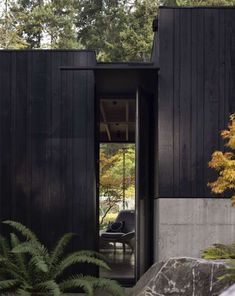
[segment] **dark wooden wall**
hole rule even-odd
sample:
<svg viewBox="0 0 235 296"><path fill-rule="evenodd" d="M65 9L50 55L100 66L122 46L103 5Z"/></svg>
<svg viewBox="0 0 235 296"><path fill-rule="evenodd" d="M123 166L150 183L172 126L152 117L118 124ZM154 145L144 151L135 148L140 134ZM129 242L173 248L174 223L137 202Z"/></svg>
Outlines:
<svg viewBox="0 0 235 296"><path fill-rule="evenodd" d="M75 232L79 234L74 247L82 249L95 249L97 242L96 200L95 139L95 119L94 80L92 71L61 71L60 66L86 66L95 64L95 57L93 52L76 51L0 51L0 220L13 219L24 223L33 229L46 244L50 246L65 232Z"/></svg>
<svg viewBox="0 0 235 296"><path fill-rule="evenodd" d="M206 197L211 195L206 182L214 179L215 175L207 166L213 151L217 149L223 149L223 143L218 133L225 128L228 122L229 114L235 111L235 9L231 8L160 8L159 31L156 37L159 44L159 58L158 63L160 67L159 78L158 122L159 176L159 197Z"/></svg>

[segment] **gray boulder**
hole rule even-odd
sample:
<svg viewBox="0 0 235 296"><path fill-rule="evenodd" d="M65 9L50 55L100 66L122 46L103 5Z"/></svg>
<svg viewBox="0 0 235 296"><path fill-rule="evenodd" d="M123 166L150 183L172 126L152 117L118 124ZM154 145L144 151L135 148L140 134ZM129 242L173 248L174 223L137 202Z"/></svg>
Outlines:
<svg viewBox="0 0 235 296"><path fill-rule="evenodd" d="M172 258L164 262L157 263L152 266L140 279L129 295L132 296L216 296L229 287L230 284L218 280L218 277L224 274L226 267L226 262L222 261L215 261L183 257L184 258Z"/></svg>
<svg viewBox="0 0 235 296"><path fill-rule="evenodd" d="M235 294L235 284L233 285L220 295L221 296L234 296Z"/></svg>

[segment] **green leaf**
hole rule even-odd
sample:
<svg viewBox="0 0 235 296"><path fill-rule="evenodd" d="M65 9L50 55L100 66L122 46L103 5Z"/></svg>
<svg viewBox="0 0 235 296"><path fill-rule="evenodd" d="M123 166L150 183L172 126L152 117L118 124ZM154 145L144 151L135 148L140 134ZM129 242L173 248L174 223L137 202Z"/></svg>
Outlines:
<svg viewBox="0 0 235 296"><path fill-rule="evenodd" d="M0 260L1 266L1 272L0 274L8 274L8 276L10 275L15 278L17 279L24 280L24 277L22 276L22 272L20 268L13 262L8 259L4 258L3 259L1 258L3 260ZM10 278L5 278L8 279Z"/></svg>
<svg viewBox="0 0 235 296"><path fill-rule="evenodd" d="M25 289L19 288L18 290L17 288L16 295L19 296L31 296L32 294Z"/></svg>
<svg viewBox="0 0 235 296"><path fill-rule="evenodd" d="M90 281L82 276L74 276L64 281L59 285L61 290L61 291L65 292L75 288L82 288L87 294L88 295L93 295L94 292L93 285Z"/></svg>
<svg viewBox="0 0 235 296"><path fill-rule="evenodd" d="M49 260L49 254L47 250L44 246L43 244L42 244L38 241L33 240L29 240L29 241L24 242L17 245L12 251L14 253L29 253L30 255L39 257L44 258L45 262L45 265Z"/></svg>
<svg viewBox="0 0 235 296"><path fill-rule="evenodd" d="M11 279L13 280L6 280L0 281L0 290L10 289L11 288L16 287L19 283L20 282L16 279Z"/></svg>
<svg viewBox="0 0 235 296"><path fill-rule="evenodd" d="M83 280L81 281L88 282L90 286L91 285L93 291L95 291L97 289L107 291L112 294L110 295L119 296L123 296L125 295L124 290L116 281L108 279L102 278L98 278L90 276L81 276L77 275L70 279L69 279L63 283L66 283L65 287L70 289L69 285L71 280L73 280L77 279L79 281ZM72 287L73 283L72 281L71 283L71 287ZM62 287L64 287L63 284Z"/></svg>
<svg viewBox="0 0 235 296"><path fill-rule="evenodd" d="M38 239L34 233L32 231L22 224L18 222L10 220L6 220L1 223L3 223L8 225L20 232L21 234L29 240L33 240L38 241Z"/></svg>
<svg viewBox="0 0 235 296"><path fill-rule="evenodd" d="M202 254L202 258L207 259L215 260L216 259L230 259L235 257L235 251L234 246L228 245L219 244L215 244L215 245L204 250Z"/></svg>
<svg viewBox="0 0 235 296"><path fill-rule="evenodd" d="M48 271L48 266L45 262L43 257L35 255L30 259L29 265L31 265L37 267L39 271L41 271L45 273L49 272ZM35 271L36 273L36 270Z"/></svg>
<svg viewBox="0 0 235 296"><path fill-rule="evenodd" d="M26 265L25 261L26 261L24 254L20 254L16 253L14 255L16 263L16 264L18 267L22 272L22 273L27 280L31 279L30 278L29 274L28 274ZM20 241L18 237L13 233L10 234L12 248L14 248L20 244Z"/></svg>
<svg viewBox="0 0 235 296"><path fill-rule="evenodd" d="M47 281L40 283L35 286L36 289L38 289L43 292L43 291L50 292L50 294L54 295L55 296L60 296L61 294L61 292L59 286L55 281L51 280Z"/></svg>
<svg viewBox="0 0 235 296"><path fill-rule="evenodd" d="M93 283L93 285L95 289L99 289L107 291L113 295L116 296L124 296L125 294L124 290L116 281L108 279L102 278L97 278L88 276Z"/></svg>
<svg viewBox="0 0 235 296"><path fill-rule="evenodd" d="M80 252L76 252L69 255L64 259L61 262L58 267L56 272L55 273L55 277L56 277L64 272L64 270L71 266L72 265L79 263L84 263L93 264L98 266L109 270L110 269L109 267L104 261L94 257L85 255L81 255Z"/></svg>
<svg viewBox="0 0 235 296"><path fill-rule="evenodd" d="M65 248L68 244L72 238L75 234L73 233L65 233L67 234L63 235L56 245L54 249L51 254L50 265L52 265L57 264L57 263L59 260L64 251Z"/></svg>

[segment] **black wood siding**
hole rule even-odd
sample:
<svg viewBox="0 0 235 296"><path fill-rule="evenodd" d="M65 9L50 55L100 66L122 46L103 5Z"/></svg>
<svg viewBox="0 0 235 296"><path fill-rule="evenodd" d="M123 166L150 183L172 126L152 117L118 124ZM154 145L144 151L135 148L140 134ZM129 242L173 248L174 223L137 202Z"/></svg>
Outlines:
<svg viewBox="0 0 235 296"><path fill-rule="evenodd" d="M225 8L160 8L159 33L157 37L159 44L159 58L157 62L160 66L159 79L158 121L159 175L159 197L207 197L211 195L206 182L215 179L215 174L207 166L213 151L217 149L223 149L223 142L218 134L226 127L230 113L235 112L235 9Z"/></svg>
<svg viewBox="0 0 235 296"><path fill-rule="evenodd" d="M78 232L78 238L74 243L76 248L85 249L95 249L97 242L96 200L95 137L95 119L94 80L92 71L61 71L59 66L92 66L95 62L94 52L64 51L0 51L0 58L0 216L0 220L13 219L24 223L33 229L46 244L50 246L65 232Z"/></svg>

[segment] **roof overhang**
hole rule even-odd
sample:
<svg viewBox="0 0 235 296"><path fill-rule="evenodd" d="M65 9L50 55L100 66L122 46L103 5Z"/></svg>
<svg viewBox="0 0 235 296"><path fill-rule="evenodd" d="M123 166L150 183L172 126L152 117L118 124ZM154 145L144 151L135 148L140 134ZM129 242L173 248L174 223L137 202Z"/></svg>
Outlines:
<svg viewBox="0 0 235 296"><path fill-rule="evenodd" d="M97 63L96 65L84 67L85 66L62 66L60 69L63 71L94 71L95 77L96 89L96 93L100 96L104 97L111 96L127 95L135 94L137 88L141 87L145 89L150 92L152 92L155 90L157 81L157 75L159 68L153 63Z"/></svg>

